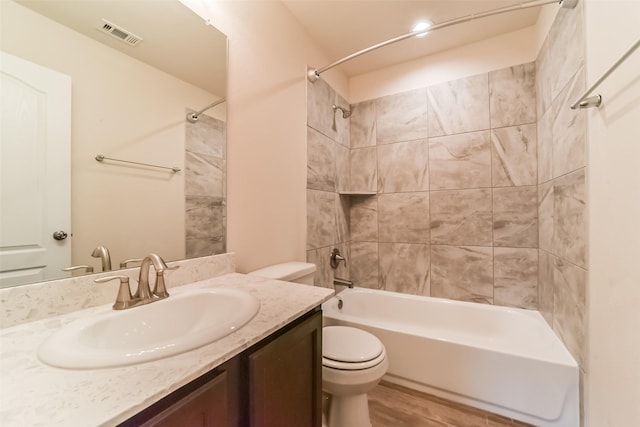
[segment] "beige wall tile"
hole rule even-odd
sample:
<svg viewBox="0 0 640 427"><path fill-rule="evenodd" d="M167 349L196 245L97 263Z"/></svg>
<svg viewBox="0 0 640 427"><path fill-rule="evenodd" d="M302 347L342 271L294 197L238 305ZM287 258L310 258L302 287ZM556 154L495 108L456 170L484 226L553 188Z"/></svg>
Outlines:
<svg viewBox="0 0 640 427"><path fill-rule="evenodd" d="M553 328L560 336L568 349L578 362L582 369L586 369L587 341L586 300L587 271L559 258L554 258L553 269L554 293L554 307Z"/></svg>
<svg viewBox="0 0 640 427"><path fill-rule="evenodd" d="M427 138L427 118L426 89L418 89L377 99L375 103L376 115L376 138L377 144L383 144L422 139Z"/></svg>
<svg viewBox="0 0 640 427"><path fill-rule="evenodd" d="M574 77L558 96L553 105L552 128L552 173L554 178L576 170L586 165L586 114L579 110L571 110L568 106L581 96L586 88L583 69L581 68Z"/></svg>
<svg viewBox="0 0 640 427"><path fill-rule="evenodd" d="M377 170L376 147L366 147L364 148L352 149L350 152L350 170L349 191L364 191L375 192L377 189Z"/></svg>
<svg viewBox="0 0 640 427"><path fill-rule="evenodd" d="M387 243L379 243L379 267L380 287L385 290L410 294L421 295L430 295L430 246L425 244Z"/></svg>
<svg viewBox="0 0 640 427"><path fill-rule="evenodd" d="M538 190L538 242L539 248L549 252L553 252L554 212L554 187L552 182L548 182L539 185Z"/></svg>
<svg viewBox="0 0 640 427"><path fill-rule="evenodd" d="M519 65L495 71L489 73L489 81L491 124L492 128L534 123L536 119L535 62Z"/></svg>
<svg viewBox="0 0 640 427"><path fill-rule="evenodd" d="M493 241L495 246L538 248L538 219L537 186L493 188Z"/></svg>
<svg viewBox="0 0 640 427"><path fill-rule="evenodd" d="M418 191L429 191L429 183L428 160L429 148L427 140L412 141L381 145L377 147L378 174L378 192L383 193Z"/></svg>
<svg viewBox="0 0 640 427"><path fill-rule="evenodd" d="M540 249L538 252L539 259L538 260L538 309L550 326L553 325L554 296L554 283L553 279L554 261L554 257L546 251Z"/></svg>
<svg viewBox="0 0 640 427"><path fill-rule="evenodd" d="M432 191L430 194L431 244L458 245L468 245L489 246L493 243L492 230L492 189L475 189L473 190L462 190Z"/></svg>
<svg viewBox="0 0 640 427"><path fill-rule="evenodd" d="M340 144L334 144L335 152L335 164L336 174L335 181L336 191L341 192L350 191L350 150Z"/></svg>
<svg viewBox="0 0 640 427"><path fill-rule="evenodd" d="M533 185L537 184L537 152L536 123L525 125L493 129L491 133L492 161L492 183L494 187Z"/></svg>
<svg viewBox="0 0 640 427"><path fill-rule="evenodd" d="M332 105L338 105L346 108L350 107L345 100L340 96L322 79L314 83L307 82L307 124L311 127L335 141L349 148L349 119L343 119L340 112L334 112Z"/></svg>
<svg viewBox="0 0 640 427"><path fill-rule="evenodd" d="M586 201L586 173L584 168L554 180L553 185L553 253L584 268L586 267L587 258L586 213L587 208Z"/></svg>
<svg viewBox="0 0 640 427"><path fill-rule="evenodd" d="M307 248L308 250L331 245L337 241L336 206L336 193L314 190L307 190Z"/></svg>
<svg viewBox="0 0 640 427"><path fill-rule="evenodd" d="M377 196L350 196L350 241L370 241L368 242L378 241L378 205Z"/></svg>
<svg viewBox="0 0 640 427"><path fill-rule="evenodd" d="M350 274L355 286L364 287L374 289L379 289L378 250L378 243L366 242L351 242L349 251L351 259Z"/></svg>
<svg viewBox="0 0 640 427"><path fill-rule="evenodd" d="M431 190L491 187L491 157L490 134L488 130L429 139L429 174Z"/></svg>
<svg viewBox="0 0 640 427"><path fill-rule="evenodd" d="M350 258L348 250L348 244L337 244L334 245L307 251L307 262L315 264L317 268L314 280L314 285L329 288L334 288L333 281L334 277L349 278L349 272ZM340 263L338 269L332 269L330 265L330 257L331 251L335 248L339 249L340 253L348 260L346 266L344 263Z"/></svg>
<svg viewBox="0 0 640 427"><path fill-rule="evenodd" d="M431 296L491 304L493 303L493 248L489 247L469 246L443 246L431 245Z"/></svg>
<svg viewBox="0 0 640 427"><path fill-rule="evenodd" d="M351 106L352 114L350 118L350 140L351 148L359 148L376 145L376 118L375 101L367 101Z"/></svg>
<svg viewBox="0 0 640 427"><path fill-rule="evenodd" d="M552 167L553 161L553 134L552 129L554 117L554 113L552 109L548 109L538 120L537 125L537 138L538 164L538 183L546 182L552 179L553 175Z"/></svg>
<svg viewBox="0 0 640 427"><path fill-rule="evenodd" d="M378 196L378 210L379 242L385 242L410 243L429 243L429 192L414 192L407 193L382 194Z"/></svg>
<svg viewBox="0 0 640 427"><path fill-rule="evenodd" d="M494 304L499 305L516 307L528 309L538 309L538 249L522 248L496 248L494 250Z"/></svg>
<svg viewBox="0 0 640 427"><path fill-rule="evenodd" d="M329 138L310 127L307 127L307 188L312 189L328 191L336 191L336 152L335 147L337 144Z"/></svg>
<svg viewBox="0 0 640 427"><path fill-rule="evenodd" d="M456 80L428 87L428 113L429 137L447 135L489 129L490 125L488 73Z"/></svg>

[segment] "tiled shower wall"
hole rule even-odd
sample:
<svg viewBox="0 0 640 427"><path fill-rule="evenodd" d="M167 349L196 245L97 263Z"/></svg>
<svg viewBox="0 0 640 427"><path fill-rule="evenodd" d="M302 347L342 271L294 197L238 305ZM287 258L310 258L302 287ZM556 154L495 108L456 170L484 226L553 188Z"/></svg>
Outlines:
<svg viewBox="0 0 640 427"><path fill-rule="evenodd" d="M349 279L350 258L348 254L349 228L348 220L349 212L349 197L339 195L349 189L349 142L350 138L349 119L342 119L342 114L333 110L334 105L348 108L348 103L323 81L319 80L315 84L307 83L307 260L317 265L317 272L315 278L316 285L328 287L333 287L333 276ZM329 265L329 258L333 248L337 248L347 259L347 264L341 264L339 270L333 271Z"/></svg>
<svg viewBox="0 0 640 427"><path fill-rule="evenodd" d="M348 167L331 166L346 162L330 150L336 147L324 133L321 146L313 117L319 110L330 113L335 93L321 80L309 87L308 248L309 261L320 259L320 284L327 286L331 274L324 265L331 247L331 222L345 215L346 231L339 232L341 245L348 241L349 277L359 286L409 293L537 309L537 172L535 89L535 65L531 63L357 104L352 109ZM314 190L320 181L330 182L338 180L337 190L375 194L367 195L334 196L336 208L320 207ZM328 237L318 245L319 234ZM342 121L338 112L335 121Z"/></svg>
<svg viewBox="0 0 640 427"><path fill-rule="evenodd" d="M586 112L568 108L586 89L583 64L585 48L583 1L574 9L560 9L537 59L538 127L539 142L538 155L539 168L538 179L539 228L539 309L579 363L583 373L587 372L586 361L587 341L586 303L587 299L587 246L586 223L587 211L586 188L587 167L586 150Z"/></svg>
<svg viewBox="0 0 640 427"><path fill-rule="evenodd" d="M378 191L376 196L352 197L350 213L350 236L351 278L360 286L407 293L526 308L537 308L537 285L538 243L537 229L535 64L529 63L390 96L354 105L351 121L351 189Z"/></svg>
<svg viewBox="0 0 640 427"><path fill-rule="evenodd" d="M220 254L226 251L226 122L202 114L196 123L186 122L185 150L185 218L186 258L192 258Z"/></svg>

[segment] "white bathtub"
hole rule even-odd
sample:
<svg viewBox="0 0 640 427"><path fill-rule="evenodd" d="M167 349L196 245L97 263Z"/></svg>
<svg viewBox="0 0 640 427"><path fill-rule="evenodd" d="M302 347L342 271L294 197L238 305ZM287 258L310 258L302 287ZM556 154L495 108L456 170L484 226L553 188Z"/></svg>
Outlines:
<svg viewBox="0 0 640 427"><path fill-rule="evenodd" d="M325 325L344 325L357 327L375 334L385 345L389 361L389 368L386 380L538 426L579 427L579 374L578 365L539 313L533 311L358 288L346 290L323 304ZM343 304L342 309L337 308L340 299Z"/></svg>

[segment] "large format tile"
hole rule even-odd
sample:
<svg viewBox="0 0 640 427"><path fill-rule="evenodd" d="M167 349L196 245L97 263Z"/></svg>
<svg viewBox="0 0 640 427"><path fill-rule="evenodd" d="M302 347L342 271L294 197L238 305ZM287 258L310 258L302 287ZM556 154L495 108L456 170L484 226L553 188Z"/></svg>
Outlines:
<svg viewBox="0 0 640 427"><path fill-rule="evenodd" d="M307 127L307 188L312 189L328 191L336 191L336 154L335 147L337 144L329 138L310 127Z"/></svg>
<svg viewBox="0 0 640 427"><path fill-rule="evenodd" d="M493 188L493 241L495 246L538 248L538 219L537 186L533 186Z"/></svg>
<svg viewBox="0 0 640 427"><path fill-rule="evenodd" d="M408 243L429 243L429 192L416 192L414 193L405 193L383 194L378 196L379 242L385 242Z"/></svg>
<svg viewBox="0 0 640 427"><path fill-rule="evenodd" d="M466 133L429 139L429 174L431 190L491 187L491 151L489 130L480 132Z"/></svg>
<svg viewBox="0 0 640 427"><path fill-rule="evenodd" d="M335 243L337 239L336 208L335 193L315 190L307 190L307 249L313 249L330 245Z"/></svg>
<svg viewBox="0 0 640 427"><path fill-rule="evenodd" d="M378 204L376 196L350 196L350 211L349 215L350 231L350 241L368 241L370 242L378 241Z"/></svg>
<svg viewBox="0 0 640 427"><path fill-rule="evenodd" d="M578 2L576 8L572 9L559 8L558 12L549 32L537 61L537 72L536 81L539 100L539 113L546 111L556 97L584 62L585 44L583 6L584 2Z"/></svg>
<svg viewBox="0 0 640 427"><path fill-rule="evenodd" d="M493 304L493 247L465 246L445 246L431 245L431 296L483 303Z"/></svg>
<svg viewBox="0 0 640 427"><path fill-rule="evenodd" d="M519 126L507 127L492 130L491 134L492 156L492 183L494 187L533 185L537 184L537 152L536 123Z"/></svg>
<svg viewBox="0 0 640 427"><path fill-rule="evenodd" d="M426 89L419 89L387 96L377 99L375 104L376 114L376 136L377 144L383 144L422 139L427 138L427 118Z"/></svg>
<svg viewBox="0 0 640 427"><path fill-rule="evenodd" d="M582 67L580 70L558 96L552 107L553 114L552 119L552 173L554 178L576 170L577 169L586 166L586 114L579 109L573 110L567 107L581 96L585 89L584 74Z"/></svg>
<svg viewBox="0 0 640 427"><path fill-rule="evenodd" d="M185 195L196 196L223 197L225 193L224 179L225 175L225 160L220 158L189 152L185 152Z"/></svg>
<svg viewBox="0 0 640 427"><path fill-rule="evenodd" d="M554 218L554 189L553 182L551 181L539 185L538 192L538 244L540 249L543 249L548 252L553 252Z"/></svg>
<svg viewBox="0 0 640 427"><path fill-rule="evenodd" d="M186 123L186 127L185 150L214 157L222 158L226 158L226 123L218 119L202 114L196 123ZM188 110L187 113L194 113L194 110Z"/></svg>
<svg viewBox="0 0 640 427"><path fill-rule="evenodd" d="M307 251L307 262L315 264L317 269L314 278L314 285L333 289L334 286L333 281L334 277L346 278L347 280L350 276L349 272L350 258L348 250L348 244L336 244L334 245L328 246ZM347 263L340 263L337 269L333 269L330 265L330 257L331 253L334 248L337 248L340 252L348 261Z"/></svg>
<svg viewBox="0 0 640 427"><path fill-rule="evenodd" d="M335 184L337 192L344 192L350 190L350 149L347 148L340 144L335 144L335 167L336 171Z"/></svg>
<svg viewBox="0 0 640 427"><path fill-rule="evenodd" d="M553 253L574 263L586 269L587 256L586 203L586 179L585 168L557 179L553 181Z"/></svg>
<svg viewBox="0 0 640 427"><path fill-rule="evenodd" d="M375 289L379 289L379 273L378 243L366 242L351 242L349 252L351 259L350 274L355 286Z"/></svg>
<svg viewBox="0 0 640 427"><path fill-rule="evenodd" d="M445 135L489 129L490 125L488 75L487 73L479 75L460 79L428 87L428 113L429 137Z"/></svg>
<svg viewBox="0 0 640 427"><path fill-rule="evenodd" d="M498 305L516 307L528 309L538 309L538 250L527 248L494 248L494 304Z"/></svg>
<svg viewBox="0 0 640 427"><path fill-rule="evenodd" d="M553 160L553 131L552 133L553 122L555 118L553 110L550 108L539 117L537 124L537 151L538 183L547 182L553 178L553 172L552 168Z"/></svg>
<svg viewBox="0 0 640 427"><path fill-rule="evenodd" d="M553 286L554 287L553 275L554 265L554 257L545 250L539 249L538 254L539 258L538 271L538 309L550 326L553 326L554 294Z"/></svg>
<svg viewBox="0 0 640 427"><path fill-rule="evenodd" d="M431 244L491 246L493 241L492 232L492 189L475 189L473 190L460 190L434 191L430 192Z"/></svg>
<svg viewBox="0 0 640 427"><path fill-rule="evenodd" d="M313 83L307 81L307 125L343 145L349 148L349 119L342 118L342 114L333 110L333 105L337 105L345 108L349 108L348 103L332 88L323 80L321 79Z"/></svg>
<svg viewBox="0 0 640 427"><path fill-rule="evenodd" d="M385 193L417 191L429 191L428 153L429 147L426 139L413 141L381 145L377 147L378 175L378 192Z"/></svg>
<svg viewBox="0 0 640 427"><path fill-rule="evenodd" d="M224 234L224 210L223 201L219 198L199 196L185 196L185 235L187 239L222 237Z"/></svg>
<svg viewBox="0 0 640 427"><path fill-rule="evenodd" d="M586 370L587 354L587 338L586 299L587 271L559 258L554 258L553 270L554 292L554 310L553 325L554 329L562 339L567 348L576 359L582 368Z"/></svg>
<svg viewBox="0 0 640 427"><path fill-rule="evenodd" d="M377 170L376 147L370 147L360 148L350 150L350 168L349 191L359 191L376 192L377 188Z"/></svg>
<svg viewBox="0 0 640 427"><path fill-rule="evenodd" d="M536 119L535 61L530 63L514 66L495 71L489 73L489 80L491 123L492 128L534 123Z"/></svg>
<svg viewBox="0 0 640 427"><path fill-rule="evenodd" d="M376 118L375 101L366 101L351 106L352 113L350 119L350 148L359 148L376 145Z"/></svg>
<svg viewBox="0 0 640 427"><path fill-rule="evenodd" d="M428 244L384 243L379 243L379 264L380 286L383 290L419 295L429 295L430 291L429 287L430 283L430 249Z"/></svg>

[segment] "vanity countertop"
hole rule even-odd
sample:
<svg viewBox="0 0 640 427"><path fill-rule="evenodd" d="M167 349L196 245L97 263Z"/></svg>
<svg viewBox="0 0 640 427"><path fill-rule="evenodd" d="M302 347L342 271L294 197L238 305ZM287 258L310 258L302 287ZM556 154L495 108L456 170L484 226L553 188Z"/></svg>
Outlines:
<svg viewBox="0 0 640 427"><path fill-rule="evenodd" d="M235 356L328 299L334 294L332 289L259 278L242 274L233 273L171 289L175 292L204 287L226 287L246 290L258 298L261 304L258 314L243 328L215 342L185 353L155 361L123 367L92 370L69 370L54 368L44 364L37 358L36 351L40 343L59 328L80 317L109 310L109 306L97 307L0 330L0 423L3 427L18 426L113 426L131 417L165 396Z"/></svg>

